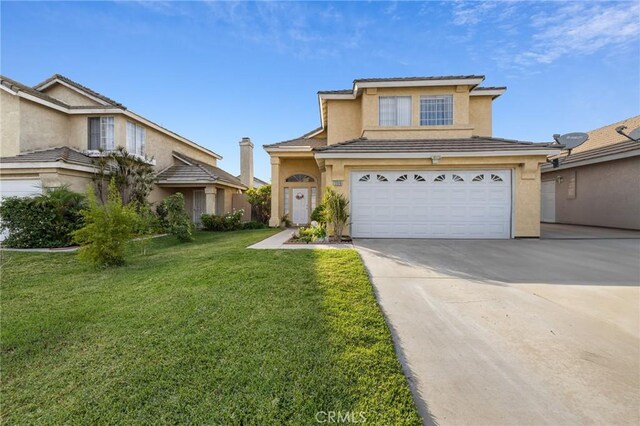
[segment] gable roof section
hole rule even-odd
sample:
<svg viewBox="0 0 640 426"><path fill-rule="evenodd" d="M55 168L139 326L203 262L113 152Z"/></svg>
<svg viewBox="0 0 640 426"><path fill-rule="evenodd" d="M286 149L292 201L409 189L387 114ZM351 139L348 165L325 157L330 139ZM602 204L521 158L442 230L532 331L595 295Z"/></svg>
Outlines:
<svg viewBox="0 0 640 426"><path fill-rule="evenodd" d="M109 105L118 108L126 109L126 107L120 103L113 100L93 90L70 79L60 74L55 74L33 87L35 90L42 91L55 84L61 84L74 90L78 91L92 99L93 99L104 105Z"/></svg>
<svg viewBox="0 0 640 426"><path fill-rule="evenodd" d="M587 132L589 136L589 140L572 151L572 156L578 153L611 145L626 141L630 141L624 136L616 132L615 129L620 126L624 126L628 127L625 131L627 134L634 129L640 126L640 115L626 119Z"/></svg>
<svg viewBox="0 0 640 426"><path fill-rule="evenodd" d="M209 149L202 146L156 123L129 110L122 105L106 97L59 74L58 73L34 87L30 87L4 76L0 76L0 88L10 92L14 95L20 96L30 100L68 114L86 114L91 113L122 114L135 120L137 120L148 126L177 140L218 159L222 159L222 156ZM76 89L85 91L90 94L101 97L102 106L71 106L40 91L39 87L44 87L58 80L70 85L74 84Z"/></svg>
<svg viewBox="0 0 640 426"><path fill-rule="evenodd" d="M364 139L356 139L323 147L315 148L316 156L320 158L355 158L359 156L374 158L396 158L446 154L469 156L498 155L550 155L559 153L559 149L548 143L537 143L486 137L473 137L471 138L445 139L404 139L400 140Z"/></svg>
<svg viewBox="0 0 640 426"><path fill-rule="evenodd" d="M314 138L313 136L322 132L324 128L319 127L296 138L275 143L263 145L263 148L268 151L282 150L283 151L289 150L290 151L310 151L315 148L319 147L326 146L327 142L327 138Z"/></svg>
<svg viewBox="0 0 640 426"><path fill-rule="evenodd" d="M185 184L200 182L205 183L217 183L226 184L244 189L246 188L239 179L227 172L217 167L200 162L185 155L174 151L173 156L180 161L181 164L175 164L159 173L157 177L160 184L184 183Z"/></svg>
<svg viewBox="0 0 640 426"><path fill-rule="evenodd" d="M542 168L542 172L547 172L583 166L591 164L599 163L633 157L640 156L640 143L629 140L579 152L573 153L560 162L560 166L555 168L550 164L544 164Z"/></svg>

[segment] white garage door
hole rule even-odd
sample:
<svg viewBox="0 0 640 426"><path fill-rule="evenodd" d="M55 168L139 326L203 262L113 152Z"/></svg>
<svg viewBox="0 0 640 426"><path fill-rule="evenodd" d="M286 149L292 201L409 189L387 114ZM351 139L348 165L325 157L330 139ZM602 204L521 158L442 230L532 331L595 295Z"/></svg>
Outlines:
<svg viewBox="0 0 640 426"><path fill-rule="evenodd" d="M30 179L24 180L0 180L0 203L2 198L14 196L22 197L23 196L27 196L38 195L42 193L41 181L36 179Z"/></svg>
<svg viewBox="0 0 640 426"><path fill-rule="evenodd" d="M555 209L556 199L555 190L556 184L555 180L551 181L546 181L541 183L541 221L551 223L555 222Z"/></svg>
<svg viewBox="0 0 640 426"><path fill-rule="evenodd" d="M511 172L507 170L481 170L477 171L372 171L351 173L351 231L353 237L370 238L511 238Z"/></svg>
<svg viewBox="0 0 640 426"><path fill-rule="evenodd" d="M42 193L41 180L31 179L27 180L0 180L0 204L3 198L7 197L16 196L20 197L38 195ZM6 232L0 232L0 241L3 241L7 237Z"/></svg>

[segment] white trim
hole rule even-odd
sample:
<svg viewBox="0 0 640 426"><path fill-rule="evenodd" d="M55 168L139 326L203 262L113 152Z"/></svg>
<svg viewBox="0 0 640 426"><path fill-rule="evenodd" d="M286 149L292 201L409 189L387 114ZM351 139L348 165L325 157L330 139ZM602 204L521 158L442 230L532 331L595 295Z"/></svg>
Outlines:
<svg viewBox="0 0 640 426"><path fill-rule="evenodd" d="M10 169L47 169L56 168L65 169L95 173L97 169L95 167L72 164L61 161L56 161L54 162L26 162L4 163L0 163L0 170L4 171Z"/></svg>
<svg viewBox="0 0 640 426"><path fill-rule="evenodd" d="M41 91L51 86L56 83L60 84L102 105L107 106L112 104L101 99L91 94L86 91L76 87L57 78L53 79L45 84L35 87L35 90Z"/></svg>
<svg viewBox="0 0 640 426"><path fill-rule="evenodd" d="M71 115L81 115L86 114L84 115L99 114L103 115L106 114L121 114L124 110L115 107L109 108L103 108L97 107L95 108L80 109L72 108L67 110L66 112Z"/></svg>
<svg viewBox="0 0 640 426"><path fill-rule="evenodd" d="M21 90L20 90L15 94L18 96L39 104L47 106L51 108L62 112L69 113L70 110L68 108L58 105L54 103L40 98L27 93Z"/></svg>
<svg viewBox="0 0 640 426"><path fill-rule="evenodd" d="M347 159L364 158L378 159L397 158L430 158L434 156L438 156L442 158L469 157L511 156L527 156L532 155L541 156L556 155L560 153L560 149L550 149L546 150L532 150L510 151L479 151L449 152L445 153L439 152L415 152L407 153L400 152L378 153L325 153L319 152L315 153L315 158L333 158L338 159L343 158Z"/></svg>
<svg viewBox="0 0 640 426"><path fill-rule="evenodd" d="M310 134L308 134L304 137L307 138L312 138L312 137L317 135L323 132L325 129L321 127L316 131Z"/></svg>
<svg viewBox="0 0 640 426"><path fill-rule="evenodd" d="M628 158L636 156L640 156L640 149L634 150L616 154L612 154L596 158L588 159L571 163L564 165L560 164L560 167L554 168L550 165L548 166L544 165L541 173L546 173L560 170L573 168L578 167L605 162Z"/></svg>
<svg viewBox="0 0 640 426"><path fill-rule="evenodd" d="M190 166L191 166L195 165L185 159L177 155L172 153L172 157ZM170 165L169 167L171 167Z"/></svg>
<svg viewBox="0 0 640 426"><path fill-rule="evenodd" d="M354 92L361 88L378 88L401 87L421 87L444 86L471 85L479 85L485 78L460 78L458 79L437 79L415 80L398 80L386 81L364 82L359 82L354 85Z"/></svg>
<svg viewBox="0 0 640 426"><path fill-rule="evenodd" d="M312 151L312 150L311 146L294 146L290 147L284 146L282 147L273 147L265 148L263 149L267 152L308 152Z"/></svg>
<svg viewBox="0 0 640 426"><path fill-rule="evenodd" d="M17 92L14 91L7 87L3 84L0 84L0 88L14 95L17 95Z"/></svg>
<svg viewBox="0 0 640 426"><path fill-rule="evenodd" d="M487 90L479 88L472 90L469 94L469 96L492 96L496 97L501 95L505 93L507 89L491 89Z"/></svg>

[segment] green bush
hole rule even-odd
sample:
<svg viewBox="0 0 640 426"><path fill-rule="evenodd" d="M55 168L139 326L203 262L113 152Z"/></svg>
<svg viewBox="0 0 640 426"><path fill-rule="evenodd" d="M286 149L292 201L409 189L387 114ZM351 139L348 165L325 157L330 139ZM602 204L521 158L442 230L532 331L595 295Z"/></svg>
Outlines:
<svg viewBox="0 0 640 426"><path fill-rule="evenodd" d="M302 227L298 229L294 235L294 239L300 241L308 243L311 242L324 241L327 236L326 227L322 225L315 225L317 226Z"/></svg>
<svg viewBox="0 0 640 426"><path fill-rule="evenodd" d="M8 247L19 248L40 248L63 247L72 245L72 232L83 226L83 219L80 212L85 206L86 201L84 195L69 190L67 186L53 188L45 188L42 195L34 197L11 197L5 198L0 206L0 229L9 233L7 237L2 244Z"/></svg>
<svg viewBox="0 0 640 426"><path fill-rule="evenodd" d="M271 185L264 185L257 188L251 188L246 191L245 195L248 202L252 205L258 221L265 224L269 222L271 207Z"/></svg>
<svg viewBox="0 0 640 426"><path fill-rule="evenodd" d="M263 229L267 227L265 224L257 221L249 221L251 222L246 222L242 224L242 229L248 230L259 229Z"/></svg>
<svg viewBox="0 0 640 426"><path fill-rule="evenodd" d="M320 204L313 210L310 217L311 221L315 221L319 223L325 223L326 221L324 209L324 205Z"/></svg>
<svg viewBox="0 0 640 426"><path fill-rule="evenodd" d="M178 240L182 242L188 242L193 241L193 225L186 211L184 197L180 192L178 192L168 197L163 200L164 208L166 208L166 220L168 224L168 229L171 234L177 237Z"/></svg>
<svg viewBox="0 0 640 426"><path fill-rule="evenodd" d="M135 235L135 229L138 223L138 216L132 206L123 205L115 183L113 179L109 186L107 202L103 205L98 203L93 189L88 191L88 207L81 212L84 219L84 226L73 233L74 241L81 245L79 253L80 259L99 267L104 267L122 265L125 261L124 255L126 243Z"/></svg>
<svg viewBox="0 0 640 426"><path fill-rule="evenodd" d="M330 186L326 188L323 200L325 222L331 225L334 234L339 241L341 241L344 227L347 223L349 217L348 210L348 206L349 202L344 194L338 193L334 188Z"/></svg>
<svg viewBox="0 0 640 426"><path fill-rule="evenodd" d="M216 215L202 214L201 219L204 231L230 231L244 229L241 221L244 211L242 209L220 216Z"/></svg>
<svg viewBox="0 0 640 426"><path fill-rule="evenodd" d="M168 216L168 211L166 203L164 201L156 204L156 214L158 223L158 227L161 232L166 232L166 233L170 232L170 226Z"/></svg>

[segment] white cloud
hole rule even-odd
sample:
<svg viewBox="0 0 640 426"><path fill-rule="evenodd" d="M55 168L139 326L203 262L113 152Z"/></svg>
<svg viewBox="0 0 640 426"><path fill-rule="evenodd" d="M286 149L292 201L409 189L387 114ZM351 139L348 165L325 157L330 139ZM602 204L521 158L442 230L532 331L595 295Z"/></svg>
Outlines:
<svg viewBox="0 0 640 426"><path fill-rule="evenodd" d="M467 2L457 1L452 12L452 23L473 35L482 30L501 34L503 39L494 50L494 58L501 66L520 68L544 64L550 64L566 56L585 56L604 50L622 49L631 46L637 47L640 36L640 5L637 1L627 2L597 2L593 1L565 2L527 2L507 1Z"/></svg>

